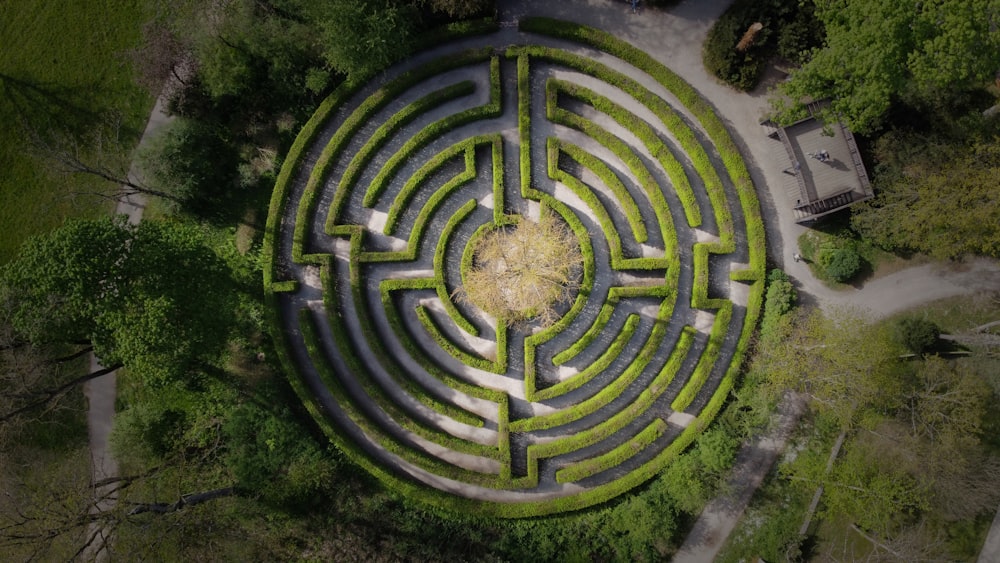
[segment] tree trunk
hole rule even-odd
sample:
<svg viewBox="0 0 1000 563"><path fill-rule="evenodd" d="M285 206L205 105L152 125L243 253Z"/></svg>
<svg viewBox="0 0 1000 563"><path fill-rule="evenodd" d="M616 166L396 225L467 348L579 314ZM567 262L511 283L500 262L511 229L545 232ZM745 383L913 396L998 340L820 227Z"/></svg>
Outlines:
<svg viewBox="0 0 1000 563"><path fill-rule="evenodd" d="M79 351L66 356L61 357L50 360L49 359L49 363L54 364L64 363L80 357L87 354L93 350L93 346L87 346Z"/></svg>
<svg viewBox="0 0 1000 563"><path fill-rule="evenodd" d="M188 507L193 506L219 498L232 496L236 493L232 487L226 487L218 489L196 493L191 493L183 495L175 503L135 503L134 507L127 513L131 516L149 512L160 514L165 514L178 511Z"/></svg>
<svg viewBox="0 0 1000 563"><path fill-rule="evenodd" d="M76 378L56 388L42 391L37 394L43 397L39 399L15 410L0 416L0 424L26 412L48 405L61 397L71 389L77 386L112 372L122 367L120 363Z"/></svg>

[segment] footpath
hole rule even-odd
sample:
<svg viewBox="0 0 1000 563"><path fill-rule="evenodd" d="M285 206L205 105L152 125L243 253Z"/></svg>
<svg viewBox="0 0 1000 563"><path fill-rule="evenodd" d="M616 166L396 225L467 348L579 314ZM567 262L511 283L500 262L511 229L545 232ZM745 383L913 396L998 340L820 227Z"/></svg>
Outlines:
<svg viewBox="0 0 1000 563"><path fill-rule="evenodd" d="M87 421L92 470L92 482L96 483L115 478L119 475L118 465L109 447L109 440L114 421L118 372L114 371L84 383L83 391L88 403ZM161 94L155 104L136 150L146 145L164 125L173 119L166 111L166 94ZM130 223L138 224L142 219L147 198L142 194L120 196L114 214L126 215ZM108 538L104 537L105 531L92 529L100 524L94 523L88 531L88 537L95 533L101 534L104 541L98 541L91 544L97 547L91 552L83 554L83 560L106 561L111 558ZM106 497L106 489L94 490L95 498L104 498L91 509L96 513L114 509L114 501ZM133 160L128 175L133 180L140 177L137 161ZM98 360L92 353L90 359L91 372L103 369ZM115 487L113 483L105 487Z"/></svg>

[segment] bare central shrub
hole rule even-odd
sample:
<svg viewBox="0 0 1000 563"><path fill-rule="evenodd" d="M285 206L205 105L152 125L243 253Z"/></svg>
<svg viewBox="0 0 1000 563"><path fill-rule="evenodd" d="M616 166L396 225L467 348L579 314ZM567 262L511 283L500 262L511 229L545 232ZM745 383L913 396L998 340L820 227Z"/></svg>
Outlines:
<svg viewBox="0 0 1000 563"><path fill-rule="evenodd" d="M557 306L569 300L578 287L583 258L578 242L568 226L551 212L543 212L538 223L520 215L513 224L490 231L473 243L473 267L466 273L464 286L455 291L459 300L477 306L503 324L509 325L535 318L541 325L548 326L558 318Z"/></svg>

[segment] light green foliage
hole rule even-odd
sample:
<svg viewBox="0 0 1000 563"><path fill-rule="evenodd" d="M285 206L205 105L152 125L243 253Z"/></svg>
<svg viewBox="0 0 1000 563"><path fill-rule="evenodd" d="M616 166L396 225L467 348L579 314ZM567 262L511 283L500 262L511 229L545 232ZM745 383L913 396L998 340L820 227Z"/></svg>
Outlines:
<svg viewBox="0 0 1000 563"><path fill-rule="evenodd" d="M860 414L867 409L884 407L898 396L901 381L897 373L899 349L893 344L887 329L870 323L864 316L852 310L836 310L827 319L817 310L791 330L785 338L766 346L766 352L759 354L756 367L767 373L772 384L808 393L815 408L829 412L846 428L858 423Z"/></svg>
<svg viewBox="0 0 1000 563"><path fill-rule="evenodd" d="M13 326L28 339L40 342L90 341L105 365L124 363L135 375L151 383L163 383L187 376L194 365L214 360L220 352L228 336L229 318L219 312L232 310L231 287L218 281L226 279L225 264L206 244L198 229L177 223L144 222L138 226L110 219L72 222L46 236L29 239L18 259L6 266L0 278L0 295L13 312Z"/></svg>
<svg viewBox="0 0 1000 563"><path fill-rule="evenodd" d="M1000 141L995 137L974 141L967 146L924 135L892 133L880 140L876 147L876 154L880 161L880 174L875 178L876 198L857 208L852 218L852 225L878 245L891 250L915 250L939 258L953 258L969 253L1000 257L1000 200L997 196L996 179L1000 171Z"/></svg>
<svg viewBox="0 0 1000 563"><path fill-rule="evenodd" d="M793 310L797 303L798 295L788 276L781 269L773 269L768 275L768 286L765 299L761 330L762 334L766 337L778 329L777 325L785 315Z"/></svg>
<svg viewBox="0 0 1000 563"><path fill-rule="evenodd" d="M926 489L891 458L884 450L875 448L863 440L857 440L846 447L846 451L825 480L824 502L826 514L845 516L862 528L884 536L896 531L903 525L912 522L920 511L930 508Z"/></svg>
<svg viewBox="0 0 1000 563"><path fill-rule="evenodd" d="M847 2L840 0L816 0L816 15L826 27L826 45L813 53L813 57L781 87L781 91L793 100L792 107L779 108L787 120L800 106L794 102L808 95L814 99L833 98L832 110L841 116L853 131L864 133L877 129L894 99L904 97L921 100L930 100L990 79L1000 64L1000 34L995 25L1000 3L996 0L972 0L964 1L874 0L863 2Z"/></svg>
<svg viewBox="0 0 1000 563"><path fill-rule="evenodd" d="M936 356L932 356L919 363L911 383L908 400L904 404L903 415L908 421L914 434L945 444L980 439L984 430L983 425L993 394L988 385L975 373L963 373L952 364Z"/></svg>

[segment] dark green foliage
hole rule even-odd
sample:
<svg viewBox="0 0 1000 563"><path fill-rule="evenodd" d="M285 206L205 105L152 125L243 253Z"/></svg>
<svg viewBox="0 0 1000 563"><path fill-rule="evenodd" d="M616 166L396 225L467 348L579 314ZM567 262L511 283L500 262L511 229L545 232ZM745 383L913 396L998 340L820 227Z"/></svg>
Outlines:
<svg viewBox="0 0 1000 563"><path fill-rule="evenodd" d="M495 8L495 0L417 0L415 4L428 7L435 12L439 12L444 13L451 17L458 18L466 18L476 16L483 16L490 15L491 8Z"/></svg>
<svg viewBox="0 0 1000 563"><path fill-rule="evenodd" d="M346 75L368 75L387 66L411 52L411 47L416 30L417 14L412 6L390 0L324 0L319 2L310 3L307 14L317 25L325 59L331 67Z"/></svg>
<svg viewBox="0 0 1000 563"><path fill-rule="evenodd" d="M861 269L861 257L853 244L847 243L842 245L828 246L820 249L817 257L819 264L823 267L830 278L838 282L846 282L852 279Z"/></svg>
<svg viewBox="0 0 1000 563"><path fill-rule="evenodd" d="M324 501L333 490L336 468L333 458L321 449L307 431L293 420L287 412L276 414L253 404L243 404L230 413L222 428L222 435L227 443L225 463L232 473L239 488L253 494L260 494L265 501L301 509Z"/></svg>
<svg viewBox="0 0 1000 563"><path fill-rule="evenodd" d="M704 47L703 61L709 72L740 90L748 91L756 87L764 67L775 54L791 62L800 62L807 58L809 50L818 45L823 33L823 27L814 16L812 2L800 2L796 0L738 0L726 10L709 31ZM763 27L743 51L737 48L745 34L755 23L760 23Z"/></svg>
<svg viewBox="0 0 1000 563"><path fill-rule="evenodd" d="M162 401L149 401L131 405L127 408L121 409L116 413L112 438L112 447L118 461L127 465L134 462L161 463L163 459L175 452L178 447L183 445L182 438L185 426L191 422L185 419L186 412Z"/></svg>
<svg viewBox="0 0 1000 563"><path fill-rule="evenodd" d="M911 316L902 318L895 322L893 328L893 337L899 345L914 353L919 354L931 347L936 343L940 334L940 330L934 322L924 318Z"/></svg>
<svg viewBox="0 0 1000 563"><path fill-rule="evenodd" d="M222 132L211 125L189 119L179 118L166 125L140 155L140 162L147 179L155 189L172 195L181 210L198 217L218 220L238 209L237 201L241 196L239 176L239 156L231 143L221 136Z"/></svg>

